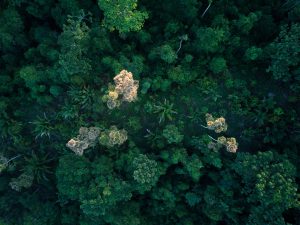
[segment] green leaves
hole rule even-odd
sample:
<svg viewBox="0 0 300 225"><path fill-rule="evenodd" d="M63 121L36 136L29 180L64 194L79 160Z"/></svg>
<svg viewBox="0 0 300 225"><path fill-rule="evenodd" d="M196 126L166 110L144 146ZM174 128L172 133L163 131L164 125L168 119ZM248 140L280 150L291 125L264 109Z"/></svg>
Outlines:
<svg viewBox="0 0 300 225"><path fill-rule="evenodd" d="M197 76L198 74L190 68L190 66L189 66L180 65L173 67L168 70L167 73L169 79L174 82L181 85L185 85L190 82L194 80Z"/></svg>
<svg viewBox="0 0 300 225"><path fill-rule="evenodd" d="M36 85L37 82L41 80L41 75L36 69L34 66L27 66L23 68L22 68L19 73L21 78L24 79L25 82L27 87L32 88Z"/></svg>
<svg viewBox="0 0 300 225"><path fill-rule="evenodd" d="M221 201L223 200L219 198L222 197L218 195L220 195L219 191L216 187L212 186L208 186L205 191L204 195L204 199L205 203L203 207L204 214L209 217L212 221L221 221L223 217L223 213L227 211L228 211L228 206Z"/></svg>
<svg viewBox="0 0 300 225"><path fill-rule="evenodd" d="M175 62L177 58L177 54L171 46L167 44L164 44L164 45L154 48L151 50L148 56L149 59L154 61L157 60L161 60L169 64L171 64Z"/></svg>
<svg viewBox="0 0 300 225"><path fill-rule="evenodd" d="M224 58L220 57L214 57L210 63L209 65L209 69L215 74L217 74L223 72L227 69L226 60Z"/></svg>
<svg viewBox="0 0 300 225"><path fill-rule="evenodd" d="M49 181L48 176L53 173L51 170L50 162L54 160L48 155L44 155L40 156L34 153L32 153L31 157L25 157L26 165L23 171L27 171L31 173L34 177L37 182L40 183Z"/></svg>
<svg viewBox="0 0 300 225"><path fill-rule="evenodd" d="M2 11L0 19L0 49L5 52L13 50L16 51L18 45L21 46L27 43L26 42L25 36L22 32L24 28L24 25L21 17L17 10L16 10L12 7L2 10Z"/></svg>
<svg viewBox="0 0 300 225"><path fill-rule="evenodd" d="M109 176L107 180L107 185L103 190L101 194L99 193L99 189L103 188L101 183L97 184L92 182L86 190L82 193L81 198L81 205L80 207L87 216L91 217L108 216L111 214L111 210L117 207L117 203L125 202L131 199L132 196L130 184L120 179Z"/></svg>
<svg viewBox="0 0 300 225"><path fill-rule="evenodd" d="M180 143L183 139L184 136L180 134L179 130L178 129L175 125L167 125L163 131L163 135L166 139L169 144L176 143Z"/></svg>
<svg viewBox="0 0 300 225"><path fill-rule="evenodd" d="M300 37L300 28L299 24L293 24L290 26L283 26L279 35L275 40L275 41L270 44L271 52L271 64L267 71L273 74L274 79L279 80L286 82L293 80L296 82L291 85L292 89L297 90L299 89L299 82L300 78L299 71L299 67L300 59L299 61L300 49L299 39Z"/></svg>
<svg viewBox="0 0 300 225"><path fill-rule="evenodd" d="M150 184L151 186L155 184L157 181L159 176L158 175L159 173L157 167L157 163L153 160L151 160L145 155L140 154L140 155L136 157L133 161L133 165L134 169L133 176L134 180L135 180L140 184Z"/></svg>
<svg viewBox="0 0 300 225"><path fill-rule="evenodd" d="M299 202L297 199L297 186L294 179L295 173L295 167L288 161L279 157L280 156L269 151L264 153L260 152L256 155L251 155L248 153L239 154L236 161L233 165L233 169L240 175L245 186L242 190L247 196L247 201L257 206L250 208L251 217L256 217L261 223L271 223L273 218L279 218L282 213L286 210L293 207L299 206ZM260 212L266 210L268 210L268 215L263 217ZM256 210L258 206L261 210Z"/></svg>
<svg viewBox="0 0 300 225"><path fill-rule="evenodd" d="M262 55L263 51L262 49L254 46L253 46L249 48L248 48L245 53L245 55L244 55L246 60L251 61L253 61L257 59Z"/></svg>
<svg viewBox="0 0 300 225"><path fill-rule="evenodd" d="M87 186L90 181L91 175L90 169L90 165L88 161L82 157L78 156L71 154L73 155L67 155L60 158L58 166L56 172L57 183L57 187L61 196L72 200L78 200L81 193L85 191Z"/></svg>
<svg viewBox="0 0 300 225"><path fill-rule="evenodd" d="M218 51L221 44L225 39L225 31L219 28L204 27L200 27L196 32L196 35L197 37L195 46L197 50L201 52L202 51L205 53L214 53Z"/></svg>
<svg viewBox="0 0 300 225"><path fill-rule="evenodd" d="M127 131L123 129L120 129L120 130L115 126L111 126L110 129L108 129L101 133L99 140L100 144L105 146L109 148L111 148L115 146L119 146L123 144L127 139Z"/></svg>
<svg viewBox="0 0 300 225"><path fill-rule="evenodd" d="M34 177L31 171L26 171L24 172L16 178L12 178L9 184L12 189L19 192L24 188L27 189L31 187L33 183Z"/></svg>
<svg viewBox="0 0 300 225"><path fill-rule="evenodd" d="M100 8L104 13L104 19L103 23L108 29L112 31L116 29L121 33L127 33L131 31L140 31L143 26L144 22L148 17L147 13L136 10L137 6L137 0L98 0L98 4Z"/></svg>
<svg viewBox="0 0 300 225"><path fill-rule="evenodd" d="M189 192L185 194L185 197L188 204L192 207L199 203L200 201L200 200L199 196L192 192Z"/></svg>
<svg viewBox="0 0 300 225"><path fill-rule="evenodd" d="M45 112L43 115L44 116L37 116L37 117L34 121L30 122L33 126L33 134L34 134L36 139L39 138L48 137L50 140L50 138L53 133L55 129L54 124L47 116Z"/></svg>
<svg viewBox="0 0 300 225"><path fill-rule="evenodd" d="M162 60L170 64L171 63L172 63L176 60L177 56L175 51L171 48L172 47L168 45L164 45L160 47L160 56Z"/></svg>
<svg viewBox="0 0 300 225"><path fill-rule="evenodd" d="M154 113L159 114L159 123L165 122L167 120L172 120L173 118L173 114L177 114L177 113L173 108L174 104L169 102L167 99L163 99L165 100L162 102L160 102L156 105L154 105Z"/></svg>
<svg viewBox="0 0 300 225"><path fill-rule="evenodd" d="M58 207L53 202L47 201L46 202L39 200L35 196L31 196L27 199L23 200L23 204L28 208L29 213L26 213L23 217L23 224L26 225L30 225L34 224L38 225L53 224L58 223Z"/></svg>
<svg viewBox="0 0 300 225"><path fill-rule="evenodd" d="M200 169L204 167L204 166L202 162L199 157L195 154L192 154L194 155L188 157L186 162L184 163L184 167L193 180L193 181L198 182L202 174L200 170Z"/></svg>
<svg viewBox="0 0 300 225"><path fill-rule="evenodd" d="M85 22L84 18L69 17L69 18L63 28L63 32L60 36L58 42L61 47L61 51L58 62L60 71L61 72L60 76L62 80L67 83L70 83L71 79L73 79L75 84L83 82L77 76L81 75L86 75L90 72L91 68L91 62L86 56L88 49L87 44L90 40L90 35L89 37L90 30Z"/></svg>
<svg viewBox="0 0 300 225"><path fill-rule="evenodd" d="M261 15L261 12L255 12L257 13L252 12L247 16L243 15L242 14L238 20L234 21L234 25L235 24L242 34L246 34L247 35L253 27L255 22L257 22Z"/></svg>

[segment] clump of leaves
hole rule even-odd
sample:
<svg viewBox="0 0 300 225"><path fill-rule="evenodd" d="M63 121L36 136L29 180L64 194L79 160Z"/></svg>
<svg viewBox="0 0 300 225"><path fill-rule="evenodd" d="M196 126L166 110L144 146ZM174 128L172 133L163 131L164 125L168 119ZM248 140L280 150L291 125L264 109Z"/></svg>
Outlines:
<svg viewBox="0 0 300 225"><path fill-rule="evenodd" d="M246 50L246 51L244 56L247 61L253 61L257 59L262 55L263 51L262 49L254 46L251 47Z"/></svg>
<svg viewBox="0 0 300 225"><path fill-rule="evenodd" d="M2 155L0 155L0 175L1 173L1 172L5 170L8 166L10 162L22 156L23 155L18 155L13 157L10 159L7 158Z"/></svg>
<svg viewBox="0 0 300 225"><path fill-rule="evenodd" d="M192 207L199 203L201 199L200 198L198 195L192 192L189 192L185 194L185 199L186 201L189 205L190 206Z"/></svg>
<svg viewBox="0 0 300 225"><path fill-rule="evenodd" d="M26 165L22 170L23 170L25 174L26 171L30 171L30 173L36 180L39 183L44 180L44 181L48 181L48 175L52 174L51 167L50 163L54 160L51 158L50 158L49 154L42 155L38 155L34 153L32 153L30 157L25 157Z"/></svg>
<svg viewBox="0 0 300 225"><path fill-rule="evenodd" d="M158 105L154 105L154 113L159 114L159 123L164 122L166 119L171 120L173 119L173 115L178 113L173 109L174 105L174 104L169 102L167 99L163 99L165 100L163 102L159 102Z"/></svg>
<svg viewBox="0 0 300 225"><path fill-rule="evenodd" d="M300 46L299 42L300 34L300 28L299 24L292 24L291 27L283 26L278 38L270 45L272 51L274 51L271 57L271 64L267 71L272 73L274 78L278 80L283 80L281 81L287 82L294 79L299 80L299 71L298 67L299 63Z"/></svg>
<svg viewBox="0 0 300 225"><path fill-rule="evenodd" d="M214 118L211 114L207 113L206 116L207 127L203 126L201 126L210 130L214 130L216 133L220 133L226 131L228 126L227 125L225 118L222 117L218 118Z"/></svg>
<svg viewBox="0 0 300 225"><path fill-rule="evenodd" d="M166 139L169 144L176 143L180 143L183 139L184 136L180 134L179 130L178 129L175 125L167 125L163 131L163 135Z"/></svg>
<svg viewBox="0 0 300 225"><path fill-rule="evenodd" d="M147 133L145 136L145 137L147 140L147 141L152 148L156 148L161 149L165 146L165 142L164 138L161 134L161 131L157 129L153 132L148 129L146 129Z"/></svg>
<svg viewBox="0 0 300 225"><path fill-rule="evenodd" d="M213 53L217 52L220 48L221 43L225 41L227 37L226 36L226 31L220 28L205 27L201 27L196 31L196 35L197 39L195 43L195 49L197 49L199 51L203 51L209 53Z"/></svg>
<svg viewBox="0 0 300 225"><path fill-rule="evenodd" d="M173 49L169 44L164 44L164 45L153 48L150 52L148 56L149 59L154 61L161 60L169 64L171 64L175 62L177 58L177 54L176 53Z"/></svg>
<svg viewBox="0 0 300 225"><path fill-rule="evenodd" d="M60 112L59 111L59 116L63 118L65 120L72 120L72 121L77 118L79 117L80 106L79 108L77 105L69 104L71 103L66 103L62 108Z"/></svg>
<svg viewBox="0 0 300 225"><path fill-rule="evenodd" d="M217 140L209 136L215 142L211 142L208 144L208 148L210 149L217 150L223 146L225 146L227 151L232 153L236 153L236 152L238 148L238 144L235 138L233 137L227 138L223 136L219 137L218 138Z"/></svg>
<svg viewBox="0 0 300 225"><path fill-rule="evenodd" d="M58 65L61 79L66 83L83 84L84 82L83 77L87 77L91 70L91 60L86 56L88 51L87 45L90 40L90 29L85 22L89 16L82 12L80 16L69 16L66 23L63 27L63 31L58 39L58 43L61 48L61 53L59 54L59 58Z"/></svg>
<svg viewBox="0 0 300 225"><path fill-rule="evenodd" d="M59 190L59 195L62 197L66 197L72 200L75 200L79 198L80 193L84 193L86 187L91 180L90 163L86 158L82 157L72 154L67 154L69 155L62 156L59 160L58 166L56 170L57 189Z"/></svg>
<svg viewBox="0 0 300 225"><path fill-rule="evenodd" d="M203 164L199 157L195 154L194 154L191 156L187 157L186 161L184 163L184 167L187 172L195 182L198 182L202 174L203 173L199 170L205 166Z"/></svg>
<svg viewBox="0 0 300 225"><path fill-rule="evenodd" d="M126 124L130 129L131 131L135 132L141 129L142 127L141 122L139 118L140 117L129 117Z"/></svg>
<svg viewBox="0 0 300 225"><path fill-rule="evenodd" d="M95 94L94 90L90 88L85 86L81 88L76 87L72 86L68 92L68 94L70 97L73 104L73 105L77 105L82 109L86 109L90 108L93 104L93 101Z"/></svg>
<svg viewBox="0 0 300 225"><path fill-rule="evenodd" d="M226 70L227 69L226 60L222 57L214 57L210 63L209 65L209 69L215 74L218 74Z"/></svg>
<svg viewBox="0 0 300 225"><path fill-rule="evenodd" d="M140 31L143 26L144 22L148 17L147 12L137 11L137 0L115 0L111 1L103 0L98 0L98 4L100 9L104 11L104 19L103 23L108 29L112 31L116 29L121 33L126 33L132 31Z"/></svg>
<svg viewBox="0 0 300 225"><path fill-rule="evenodd" d="M134 169L133 173L133 177L135 181L136 181L138 185L136 187L139 192L142 193L149 190L155 185L158 180L160 176L160 172L158 168L158 163L154 160L149 159L146 155L140 154L138 156L134 158L133 163L133 169Z"/></svg>
<svg viewBox="0 0 300 225"><path fill-rule="evenodd" d="M122 102L132 102L137 100L137 91L139 87L139 81L133 79L133 75L132 73L125 70L123 70L118 74L114 77L115 86L109 86L109 89L108 94L103 96L102 100L106 102L109 109L113 109L120 106Z"/></svg>
<svg viewBox="0 0 300 225"><path fill-rule="evenodd" d="M79 130L79 135L75 138L70 139L66 145L69 148L76 154L81 156L82 155L84 150L90 147L94 147L96 145L96 141L100 134L100 128L96 127L91 127L89 128L85 127L81 127Z"/></svg>
<svg viewBox="0 0 300 225"><path fill-rule="evenodd" d="M35 135L36 140L38 138L48 137L50 140L50 138L52 134L55 129L54 124L46 115L46 113L45 112L41 118L41 116L37 116L36 120L30 123L34 125L34 129L33 132L36 136Z"/></svg>
<svg viewBox="0 0 300 225"><path fill-rule="evenodd" d="M109 148L113 147L116 145L120 146L121 145L127 140L127 131L123 129L119 130L116 126L111 126L110 129L106 130L100 134L99 140L100 144L105 146Z"/></svg>
<svg viewBox="0 0 300 225"><path fill-rule="evenodd" d="M170 64L171 63L172 63L176 60L177 56L176 52L174 51L170 45L164 45L160 47L160 56L162 60Z"/></svg>
<svg viewBox="0 0 300 225"><path fill-rule="evenodd" d="M12 178L9 184L12 189L19 192L24 188L26 189L31 187L34 179L33 173L32 175L31 171L24 171L20 176L16 178Z"/></svg>
<svg viewBox="0 0 300 225"><path fill-rule="evenodd" d="M294 179L296 173L296 169L289 161L270 151L266 152L260 152L256 155L252 155L248 153L242 153L238 155L232 167L237 174L242 177L242 193L247 195L247 202L251 203L249 221L247 224L257 224L273 224L273 221L282 221L282 225L284 220L281 214L286 210L295 207L299 207L300 203L297 197L297 185Z"/></svg>
<svg viewBox="0 0 300 225"><path fill-rule="evenodd" d="M147 183L152 183L157 179L155 178L158 171L156 161L152 160L151 160L145 155L141 154L133 160L133 165L134 169L133 176L134 178L137 182L142 184Z"/></svg>
<svg viewBox="0 0 300 225"><path fill-rule="evenodd" d="M178 65L169 69L167 72L168 78L172 81L181 85L184 85L194 80L197 76L198 75L196 71L192 70L189 66L182 65Z"/></svg>

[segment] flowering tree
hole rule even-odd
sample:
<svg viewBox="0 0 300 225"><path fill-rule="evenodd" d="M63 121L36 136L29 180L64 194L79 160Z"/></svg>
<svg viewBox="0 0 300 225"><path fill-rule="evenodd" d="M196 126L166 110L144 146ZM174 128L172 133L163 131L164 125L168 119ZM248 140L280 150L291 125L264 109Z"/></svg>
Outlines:
<svg viewBox="0 0 300 225"><path fill-rule="evenodd" d="M79 130L79 135L75 138L70 139L66 145L69 148L76 154L82 156L85 149L92 147L96 145L97 138L99 137L100 133L100 128L96 127L91 127L89 128L85 127L81 127Z"/></svg>
<svg viewBox="0 0 300 225"><path fill-rule="evenodd" d="M103 96L103 100L106 101L107 105L109 109L112 109L120 106L122 102L132 102L137 100L137 91L139 87L139 81L133 79L133 77L132 73L125 70L122 70L119 74L114 77L115 86L109 86L109 89L108 94Z"/></svg>
<svg viewBox="0 0 300 225"><path fill-rule="evenodd" d="M127 131L123 129L119 130L116 126L111 126L110 129L107 130L101 133L99 140L100 144L105 146L109 148L114 147L115 145L119 146L123 144L127 139Z"/></svg>

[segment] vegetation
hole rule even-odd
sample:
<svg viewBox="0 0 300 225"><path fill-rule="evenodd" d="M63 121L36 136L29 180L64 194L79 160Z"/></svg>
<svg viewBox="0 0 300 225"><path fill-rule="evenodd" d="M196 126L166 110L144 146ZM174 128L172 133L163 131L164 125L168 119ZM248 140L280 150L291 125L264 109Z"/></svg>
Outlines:
<svg viewBox="0 0 300 225"><path fill-rule="evenodd" d="M0 212L0 225L171 225L177 224L192 225L297 225L300 220L299 181L300 107L300 3L295 0L242 1L238 0L163 0L158 2L151 0L1 0L0 5Z"/></svg>

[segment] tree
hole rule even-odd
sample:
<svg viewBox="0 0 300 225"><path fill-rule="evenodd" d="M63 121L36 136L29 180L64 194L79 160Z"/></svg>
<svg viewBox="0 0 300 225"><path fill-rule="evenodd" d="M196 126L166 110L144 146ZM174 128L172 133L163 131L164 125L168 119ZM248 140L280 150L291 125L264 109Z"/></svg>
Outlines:
<svg viewBox="0 0 300 225"><path fill-rule="evenodd" d="M17 51L17 47L21 46L25 47L27 43L27 40L25 35L23 34L24 26L22 18L18 12L18 11L11 7L4 10L2 12L0 19L0 50L4 52L15 51ZM17 35L14 34L19 34Z"/></svg>
<svg viewBox="0 0 300 225"><path fill-rule="evenodd" d="M152 49L151 50L148 56L148 59L155 61L157 60L161 60L166 63L171 64L175 63L177 58L177 54L175 50L168 44L164 44L164 45L156 47Z"/></svg>
<svg viewBox="0 0 300 225"><path fill-rule="evenodd" d="M271 57L271 64L267 70L267 71L272 73L274 79L283 81L284 82L288 82L292 81L291 88L298 91L300 78L299 73L299 65L300 59L299 61L300 47L299 41L300 35L300 26L297 24L292 24L290 27L286 25L282 27L279 35L270 45L271 51L270 59Z"/></svg>
<svg viewBox="0 0 300 225"><path fill-rule="evenodd" d="M295 167L287 160L269 151L267 152L260 152L256 155L251 155L248 153L242 153L237 156L234 164L232 164L233 169L237 174L241 176L244 186L241 192L247 196L247 202L253 205L249 208L250 212L249 219L247 224L285 224L282 215L282 213L291 208L295 207L299 207L300 203L297 197L297 186L294 179L296 172Z"/></svg>
<svg viewBox="0 0 300 225"><path fill-rule="evenodd" d="M106 130L100 134L99 140L100 144L110 148L114 147L115 145L119 146L123 144L127 139L127 131L123 129L119 130L116 126L111 126L110 129Z"/></svg>
<svg viewBox="0 0 300 225"><path fill-rule="evenodd" d="M137 0L112 0L114 1L106 0L98 0L98 4L100 8L104 13L104 19L103 23L108 29L112 31L116 29L121 33L126 33L132 31L137 31L141 30L145 20L148 18L148 14L145 12L136 10L137 6Z"/></svg>
<svg viewBox="0 0 300 225"><path fill-rule="evenodd" d="M91 178L90 163L84 158L79 156L73 155L65 155L67 156L61 157L56 171L57 185L60 195L62 199L78 200L81 193L85 191L88 185Z"/></svg>
<svg viewBox="0 0 300 225"><path fill-rule="evenodd" d="M218 51L220 48L221 43L225 41L226 36L225 35L225 30L224 30L220 28L204 27L200 27L200 28L196 30L196 36L195 47L198 52L210 53L214 53Z"/></svg>
<svg viewBox="0 0 300 225"><path fill-rule="evenodd" d="M163 135L166 139L169 144L176 143L174 144L179 143L183 140L183 135L181 135L178 129L175 125L167 125L163 131Z"/></svg>
<svg viewBox="0 0 300 225"><path fill-rule="evenodd" d="M136 182L137 182L139 187L137 189L141 192L147 191L151 189L151 187L155 185L159 178L160 174L160 173L157 162L148 158L146 155L140 154L136 157L135 157L132 163L133 167L133 177Z"/></svg>
<svg viewBox="0 0 300 225"><path fill-rule="evenodd" d="M89 37L90 30L85 21L88 16L84 14L78 17L74 17L70 16L67 21L67 22L63 27L63 31L59 38L58 42L61 47L61 51L59 57L58 65L60 72L60 76L63 82L69 83L77 77L80 77L76 79L82 80L81 76L87 76L91 69L91 64L90 60L86 56L88 49L87 44L90 40L90 35Z"/></svg>
<svg viewBox="0 0 300 225"><path fill-rule="evenodd" d="M262 55L263 51L262 49L254 46L251 47L246 50L246 51L244 56L247 61L253 61L257 59Z"/></svg>
<svg viewBox="0 0 300 225"><path fill-rule="evenodd" d="M189 175L190 175L193 180L193 181L198 182L202 174L200 170L200 169L204 167L203 163L202 162L199 157L195 154L193 154L187 158L186 162L184 162L184 167Z"/></svg>
<svg viewBox="0 0 300 225"><path fill-rule="evenodd" d="M234 21L235 26L239 29L241 33L247 35L253 27L255 22L257 22L259 19L261 15L261 12L255 12L257 13L252 12L247 16L243 15L242 14L238 20Z"/></svg>
<svg viewBox="0 0 300 225"><path fill-rule="evenodd" d="M168 78L172 81L180 85L185 85L194 80L195 80L198 74L187 64L188 65L180 65L173 67L170 68L167 72Z"/></svg>
<svg viewBox="0 0 300 225"><path fill-rule="evenodd" d="M123 204L130 200L132 196L132 191L133 189L128 181L123 180L119 175L114 172L114 165L112 160L109 157L103 156L94 161L91 168L91 172L93 177L89 179L89 183L83 187L85 189L80 194L80 207L84 214L90 218L97 220L101 219L105 221L110 219L118 210L119 208L123 208Z"/></svg>
<svg viewBox="0 0 300 225"><path fill-rule="evenodd" d="M209 65L210 70L215 74L218 74L225 71L227 69L226 60L224 58L220 57L214 57L211 61Z"/></svg>

